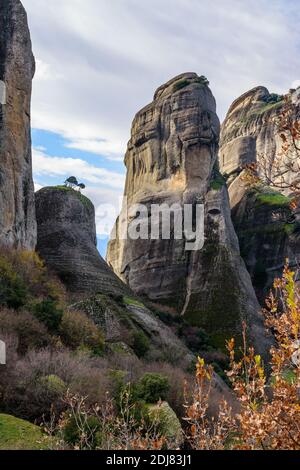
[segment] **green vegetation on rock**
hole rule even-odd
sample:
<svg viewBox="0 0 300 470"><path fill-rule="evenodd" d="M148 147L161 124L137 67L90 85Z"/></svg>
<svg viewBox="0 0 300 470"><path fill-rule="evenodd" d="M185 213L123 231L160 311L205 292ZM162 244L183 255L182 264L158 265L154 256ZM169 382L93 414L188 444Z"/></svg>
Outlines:
<svg viewBox="0 0 300 470"><path fill-rule="evenodd" d="M124 296L123 299L124 304L127 305L132 305L134 306L143 308L144 306L144 304L136 299L126 296Z"/></svg>
<svg viewBox="0 0 300 470"><path fill-rule="evenodd" d="M210 183L210 188L214 190L219 190L226 184L226 180L224 176L224 175L221 174L218 168L214 168L212 173L212 177Z"/></svg>
<svg viewBox="0 0 300 470"><path fill-rule="evenodd" d="M36 318L40 321L45 324L50 331L57 331L61 322L63 315L63 309L59 308L57 302L51 299L47 299L33 306L33 312Z"/></svg>
<svg viewBox="0 0 300 470"><path fill-rule="evenodd" d="M133 340L132 347L136 355L140 358L145 356L148 351L150 346L150 342L148 338L144 332L140 330L141 331L134 331L133 334Z"/></svg>
<svg viewBox="0 0 300 470"><path fill-rule="evenodd" d="M200 85L203 86L207 86L210 84L209 83L208 79L204 76L203 75L198 77L189 79L183 79L175 83L173 87L173 91L175 92L180 90L186 87L191 84L195 83Z"/></svg>
<svg viewBox="0 0 300 470"><path fill-rule="evenodd" d="M178 446L182 445L183 439L183 432L180 421L177 416L173 410L167 402L161 402L155 405L146 405L147 412L150 423L156 428L157 432L165 437L173 443Z"/></svg>
<svg viewBox="0 0 300 470"><path fill-rule="evenodd" d="M47 187L43 188L43 190L48 189L55 189L71 193L72 194L78 198L82 203L84 206L89 207L93 207L93 203L91 202L89 198L88 198L79 191L74 189L73 188L62 185L56 185L58 186L51 187Z"/></svg>
<svg viewBox="0 0 300 470"><path fill-rule="evenodd" d="M198 293L191 296L189 306L185 315L186 319L191 325L203 328L205 332L209 335L210 343L213 347L221 351L226 352L226 341L234 335L238 344L240 344L241 336L241 322L243 315L241 308L241 293L236 278L236 273L233 266L233 262L230 258L230 254L226 248L220 247L216 250L217 243L214 243L212 238L211 243L206 243L203 248L201 253L203 266L210 266L214 265L219 267L214 272L214 279L213 284L215 287L210 289L209 294L203 292L203 299ZM208 277L207 282L210 282Z"/></svg>
<svg viewBox="0 0 300 470"><path fill-rule="evenodd" d="M251 112L249 117L253 115L262 115L272 110L272 111L278 109L282 107L283 103L283 101L278 101L280 102L273 102L262 105L261 107L254 112Z"/></svg>
<svg viewBox="0 0 300 470"><path fill-rule="evenodd" d="M256 199L257 203L265 204L278 207L287 207L289 206L291 201L290 198L278 192L272 191L268 192L261 192L257 194Z"/></svg>
<svg viewBox="0 0 300 470"><path fill-rule="evenodd" d="M186 87L187 86L191 84L191 81L187 80L182 80L178 81L178 82L174 84L174 92L181 90L181 89Z"/></svg>

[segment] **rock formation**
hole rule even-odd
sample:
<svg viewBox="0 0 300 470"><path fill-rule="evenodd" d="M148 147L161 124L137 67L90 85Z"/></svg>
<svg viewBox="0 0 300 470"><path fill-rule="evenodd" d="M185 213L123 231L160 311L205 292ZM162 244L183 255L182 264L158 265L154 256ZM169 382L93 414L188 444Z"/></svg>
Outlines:
<svg viewBox="0 0 300 470"><path fill-rule="evenodd" d="M0 80L6 84L6 104L0 104L0 244L16 247L33 249L36 243L36 227L34 201L34 191L32 177L30 119L31 84L35 68L34 58L32 53L30 35L27 22L26 12L19 0L0 0Z"/></svg>
<svg viewBox="0 0 300 470"><path fill-rule="evenodd" d="M242 199L232 210L232 216L236 232L239 239L241 253L251 277L257 295L262 305L271 288L276 277L281 277L284 265L287 258L291 268L297 268L300 261L300 225L299 216L292 213L290 206L290 199L267 188L256 188L248 189Z"/></svg>
<svg viewBox="0 0 300 470"><path fill-rule="evenodd" d="M241 252L251 276L257 295L262 303L272 284L275 277L281 276L283 266L288 257L291 266L299 265L300 255L299 215L292 213L289 207L290 201L288 197L262 185L257 185L250 188L245 184L243 177L245 173L244 166L250 163L260 163L262 159L271 163L277 157L281 149L282 141L277 134L276 123L276 118L283 108L285 102L275 95L271 95L265 87L257 87L244 94L233 103L222 126L219 156L221 172L227 175L233 222L239 239ZM270 175L273 171L272 164L270 166ZM300 92L296 91L293 95Z"/></svg>
<svg viewBox="0 0 300 470"><path fill-rule="evenodd" d="M191 73L178 76L161 87L156 91L153 102L138 113L133 121L131 137L125 159L127 174L125 193L130 208L133 204L141 203L147 206L150 214L152 204L194 204L203 201L205 209L205 243L203 249L196 251L186 251L186 239L172 239L123 240L120 236L110 241L107 256L108 262L118 276L131 287L134 292L149 299L156 304L172 306L174 313L183 315L191 323L205 328L210 334L215 346L224 347L226 337L241 333L241 320L246 319L250 327L250 332L258 347L263 349L265 342L259 308L248 273L240 256L238 242L231 221L227 190L217 168L217 157L219 133L219 122L214 98L204 78ZM125 208L116 223L116 231L127 217L129 229L135 221Z"/></svg>
<svg viewBox="0 0 300 470"><path fill-rule="evenodd" d="M93 205L88 198L76 191L65 187L50 187L42 189L36 193L36 209L38 232L37 251L45 261L47 266L59 276L68 289L79 301L74 303L70 309L84 311L104 330L107 343L111 344L112 350L126 351L126 343L134 342L137 334L137 341L144 341L147 345L147 350L152 356L169 361L174 358L185 361L186 367L194 357L187 348L166 325L159 320L153 313L138 300L127 286L121 282L102 258L97 250L96 245L95 213Z"/></svg>
<svg viewBox="0 0 300 470"><path fill-rule="evenodd" d="M270 174L272 174L272 163L281 150L282 144L282 140L278 134L276 121L284 106L284 101L283 97L270 93L265 87L259 86L249 91L234 101L229 110L221 129L220 148L219 153L220 171L228 176L228 185L231 207L235 207L242 198L246 189L243 180L243 169L247 164L258 163L263 159L270 164ZM296 95L298 91L292 94Z"/></svg>
<svg viewBox="0 0 300 470"><path fill-rule="evenodd" d="M61 279L72 292L93 294L99 292L106 292L122 293L127 291L125 287L109 268L97 250L95 219L95 209L90 200L75 190L63 187L50 187L42 189L36 193L36 213L38 230L37 245L37 251L47 264Z"/></svg>

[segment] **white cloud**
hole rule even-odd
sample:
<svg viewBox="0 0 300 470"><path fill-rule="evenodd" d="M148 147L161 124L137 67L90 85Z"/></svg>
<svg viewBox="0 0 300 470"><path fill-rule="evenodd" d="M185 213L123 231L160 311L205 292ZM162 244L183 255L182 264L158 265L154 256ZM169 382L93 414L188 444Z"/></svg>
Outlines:
<svg viewBox="0 0 300 470"><path fill-rule="evenodd" d="M119 143L114 143L103 140L97 140L81 139L79 140L72 141L66 144L65 143L65 147L70 148L77 149L100 155L105 155L107 159L119 161L123 161L124 156L122 152L122 147Z"/></svg>
<svg viewBox="0 0 300 470"><path fill-rule="evenodd" d="M151 100L155 89L173 76L186 71L194 71L207 76L211 82L211 88L217 99L219 116L223 118L231 102L243 92L256 85L264 85L274 92L283 93L288 90L292 81L298 79L300 66L299 41L299 6L297 0L248 0L216 0L212 3L205 0L152 0L148 2L136 0L22 0L28 11L34 51L38 61L38 71L33 90L33 127L58 132L71 141L73 147L103 153L108 158L118 158L125 153L132 118L137 111Z"/></svg>
<svg viewBox="0 0 300 470"><path fill-rule="evenodd" d="M42 189L43 186L35 181L34 182L34 188L35 192L40 191L38 190Z"/></svg>
<svg viewBox="0 0 300 470"><path fill-rule="evenodd" d="M120 213L123 195L123 191L113 190L115 191L99 188L89 187L85 190L84 194L91 199L94 204L95 208L96 220L96 225L97 235L103 237L103 236L108 237L111 232L117 217Z"/></svg>
<svg viewBox="0 0 300 470"><path fill-rule="evenodd" d="M300 80L296 80L292 83L291 87L292 89L296 89L300 87Z"/></svg>
<svg viewBox="0 0 300 470"><path fill-rule="evenodd" d="M52 177L56 178L61 176L61 184L70 174L75 174L79 179L88 183L84 193L93 203L95 207L96 223L97 236L104 237L109 236L120 210L123 194L124 176L118 173L114 172L88 164L85 160L70 158L52 157L37 149L33 149L33 171L35 180L34 184L36 192L44 186L38 182L39 177L48 179Z"/></svg>
<svg viewBox="0 0 300 470"><path fill-rule="evenodd" d="M50 82L51 81L63 79L65 77L60 73L55 72L51 69L51 65L46 63L39 59L36 59L35 81L46 81Z"/></svg>
<svg viewBox="0 0 300 470"><path fill-rule="evenodd" d="M101 185L121 190L124 185L124 175L102 168L94 166L83 160L73 158L51 157L37 149L33 149L33 172L36 177L40 176L55 177L62 176L62 183L66 177L74 174L82 180L94 184Z"/></svg>

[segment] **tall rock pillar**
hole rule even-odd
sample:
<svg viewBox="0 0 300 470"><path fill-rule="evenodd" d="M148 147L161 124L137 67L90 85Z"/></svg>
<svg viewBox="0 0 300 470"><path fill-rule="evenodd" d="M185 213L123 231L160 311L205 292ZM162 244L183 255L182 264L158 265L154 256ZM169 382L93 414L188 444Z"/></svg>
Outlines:
<svg viewBox="0 0 300 470"><path fill-rule="evenodd" d="M36 242L36 229L34 193L32 174L30 123L30 108L32 80L35 69L35 63L32 51L26 13L19 0L0 0L0 81L5 84L6 103L0 104L0 244L16 248L34 249Z"/></svg>

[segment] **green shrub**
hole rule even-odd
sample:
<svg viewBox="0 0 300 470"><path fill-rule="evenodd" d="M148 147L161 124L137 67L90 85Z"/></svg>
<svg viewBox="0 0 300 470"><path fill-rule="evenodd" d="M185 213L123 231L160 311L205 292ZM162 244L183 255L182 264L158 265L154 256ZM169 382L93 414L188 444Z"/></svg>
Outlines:
<svg viewBox="0 0 300 470"><path fill-rule="evenodd" d="M216 165L213 169L212 175L210 183L210 188L214 190L218 190L222 188L226 183L226 179L220 172Z"/></svg>
<svg viewBox="0 0 300 470"><path fill-rule="evenodd" d="M150 346L150 342L147 336L146 335L143 331L134 331L133 336L132 347L136 355L140 358L145 356L148 351Z"/></svg>
<svg viewBox="0 0 300 470"><path fill-rule="evenodd" d="M175 83L173 87L173 91L175 92L180 90L186 87L191 84L196 83L197 83L203 86L207 86L209 85L209 81L208 80L205 76L202 75L199 77L188 79L183 79Z"/></svg>
<svg viewBox="0 0 300 470"><path fill-rule="evenodd" d="M80 200L82 204L86 207L93 208L93 204L90 200L90 199L83 195L81 192L74 189L70 187L68 187L64 185L58 185L54 187L44 188L43 187L44 191L46 189L54 190L53 189L61 190L62 191L71 193Z"/></svg>
<svg viewBox="0 0 300 470"><path fill-rule="evenodd" d="M44 387L47 392L54 395L55 396L59 396L63 395L67 388L65 383L61 378L56 375L52 374L52 375L45 376L40 379L40 384Z"/></svg>
<svg viewBox="0 0 300 470"><path fill-rule="evenodd" d="M79 417L69 416L63 429L63 435L65 442L71 445L80 447L82 436L83 433L86 436L85 439L88 443L90 449L95 449L97 445L99 437L98 437L101 432L101 423L96 416L87 416L83 414ZM78 424L80 421L80 425Z"/></svg>
<svg viewBox="0 0 300 470"><path fill-rule="evenodd" d="M198 327L192 326L184 322L177 330L179 336L186 344L191 351L198 353L201 351L206 351L211 350L212 346L209 335L202 328Z"/></svg>
<svg viewBox="0 0 300 470"><path fill-rule="evenodd" d="M289 197L286 196L274 191L274 192L265 193L261 193L257 195L256 200L259 203L276 207L289 207L291 201Z"/></svg>
<svg viewBox="0 0 300 470"><path fill-rule="evenodd" d="M191 84L191 81L185 80L181 80L176 83L175 83L173 88L174 92L178 91L182 89Z"/></svg>
<svg viewBox="0 0 300 470"><path fill-rule="evenodd" d="M208 79L203 75L201 75L201 76L197 78L194 80L196 83L200 83L202 85L209 86L210 83Z"/></svg>
<svg viewBox="0 0 300 470"><path fill-rule="evenodd" d="M26 302L28 295L28 291L26 286L20 275L16 272L12 263L6 256L1 254L0 257L0 305L6 306L10 308L17 309L24 306Z"/></svg>
<svg viewBox="0 0 300 470"><path fill-rule="evenodd" d="M165 400L170 387L167 377L157 373L146 373L138 382L135 387L135 392L137 396L140 400L143 400L147 403L155 403L160 400Z"/></svg>
<svg viewBox="0 0 300 470"><path fill-rule="evenodd" d="M84 313L75 311L68 311L63 314L59 330L60 330L61 337L65 345L73 349L85 347L89 348L94 353L100 355L103 353L104 347L104 336L100 330L91 319L87 317Z"/></svg>
<svg viewBox="0 0 300 470"><path fill-rule="evenodd" d="M65 293L62 284L54 277L49 274L42 261L35 252L23 250L13 250L5 249L0 247L0 305L17 310L24 307L28 310L33 303L37 303L37 300L44 300L48 299L60 301L64 300Z"/></svg>
<svg viewBox="0 0 300 470"><path fill-rule="evenodd" d="M114 397L116 401L118 401L126 385L126 382L127 372L122 370L113 370L111 371L110 371L109 375L112 381L113 387L112 392L113 390L113 397Z"/></svg>
<svg viewBox="0 0 300 470"><path fill-rule="evenodd" d="M63 315L63 310L59 308L58 303L53 300L44 300L33 307L33 312L36 318L47 326L50 331L58 331Z"/></svg>
<svg viewBox="0 0 300 470"><path fill-rule="evenodd" d="M283 95L279 95L275 93L271 93L270 95L266 95L263 99L264 102L271 104L280 102L284 99Z"/></svg>

